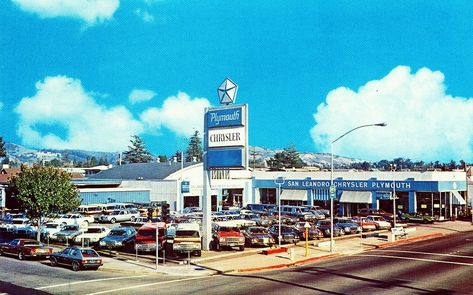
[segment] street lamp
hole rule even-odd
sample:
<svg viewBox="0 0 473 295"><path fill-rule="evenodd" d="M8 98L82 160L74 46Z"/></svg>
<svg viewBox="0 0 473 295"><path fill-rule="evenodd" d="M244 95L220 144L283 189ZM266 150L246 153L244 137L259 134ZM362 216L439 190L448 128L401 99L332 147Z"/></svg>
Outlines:
<svg viewBox="0 0 473 295"><path fill-rule="evenodd" d="M278 245L280 249L281 247L281 242L282 238L281 233L281 197L280 199L281 191L281 185L284 184L285 180L285 178L284 177L279 177L275 179L275 182L278 186L278 191L277 195L278 203Z"/></svg>
<svg viewBox="0 0 473 295"><path fill-rule="evenodd" d="M331 142L331 164L330 185L330 221L331 225L330 232L330 252L333 252L333 245L334 243L333 238L334 224L333 220L334 216L333 210L334 203L333 205L333 200L335 196L335 189L333 179L333 144L339 140L346 135L356 130L361 128L374 126L383 127L387 126L387 124L385 123L379 123L375 124L372 124L362 125L354 128L346 132Z"/></svg>
<svg viewBox="0 0 473 295"><path fill-rule="evenodd" d="M396 228L396 193L395 182L395 178L396 164L390 164L391 169L392 173L393 181L393 228Z"/></svg>

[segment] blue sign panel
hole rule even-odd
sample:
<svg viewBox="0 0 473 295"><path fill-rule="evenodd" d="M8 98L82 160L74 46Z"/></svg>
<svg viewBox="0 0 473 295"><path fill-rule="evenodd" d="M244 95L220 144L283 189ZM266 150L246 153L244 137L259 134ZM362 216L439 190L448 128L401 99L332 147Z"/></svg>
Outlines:
<svg viewBox="0 0 473 295"><path fill-rule="evenodd" d="M207 124L208 128L224 127L235 126L244 126L244 118L243 107L239 105L239 107L210 110L207 113Z"/></svg>
<svg viewBox="0 0 473 295"><path fill-rule="evenodd" d="M181 193L189 193L190 191L190 182L188 181L182 181L181 184Z"/></svg>
<svg viewBox="0 0 473 295"><path fill-rule="evenodd" d="M245 157L245 148L233 148L231 149L213 149L207 151L207 168L210 169L223 168L236 169L240 169L244 167L246 162Z"/></svg>

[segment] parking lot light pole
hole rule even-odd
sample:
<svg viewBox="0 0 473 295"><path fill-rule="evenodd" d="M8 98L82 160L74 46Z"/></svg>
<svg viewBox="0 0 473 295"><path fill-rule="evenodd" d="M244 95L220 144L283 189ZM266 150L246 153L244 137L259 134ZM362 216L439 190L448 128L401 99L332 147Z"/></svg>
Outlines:
<svg viewBox="0 0 473 295"><path fill-rule="evenodd" d="M277 198L278 200L278 245L280 249L281 247L281 243L282 239L281 232L281 197L280 199L281 193L281 185L284 184L285 179L283 177L279 177L275 179L275 182L278 186Z"/></svg>
<svg viewBox="0 0 473 295"><path fill-rule="evenodd" d="M333 171L334 167L333 162L333 144L339 140L346 135L356 130L361 128L375 126L380 127L384 127L388 125L385 123L378 123L376 124L371 124L361 125L350 130L346 132L331 142L331 164L330 183L330 187L332 191L334 188L334 184ZM330 198L330 225L331 223L330 232L330 252L333 253L334 251L333 246L334 242L333 238L334 224L333 220L334 218L334 195L331 191Z"/></svg>
<svg viewBox="0 0 473 295"><path fill-rule="evenodd" d="M396 164L390 164L392 173L393 181L393 228L396 228L396 207L396 191L395 182L395 178Z"/></svg>

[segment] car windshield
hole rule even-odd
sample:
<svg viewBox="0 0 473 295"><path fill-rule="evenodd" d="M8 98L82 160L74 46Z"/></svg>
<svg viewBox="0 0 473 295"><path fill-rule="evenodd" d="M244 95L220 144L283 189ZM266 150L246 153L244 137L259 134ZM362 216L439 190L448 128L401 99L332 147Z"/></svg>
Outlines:
<svg viewBox="0 0 473 295"><path fill-rule="evenodd" d="M68 226L66 225L63 229L63 231L71 231L78 230L78 228L79 227L70 225Z"/></svg>
<svg viewBox="0 0 473 295"><path fill-rule="evenodd" d="M117 210L115 210L110 214L115 215L119 215L121 211Z"/></svg>
<svg viewBox="0 0 473 295"><path fill-rule="evenodd" d="M138 235L143 236L156 236L156 230L154 229L142 229L138 231ZM164 236L164 229L160 228L162 229L159 229L159 234L160 236Z"/></svg>
<svg viewBox="0 0 473 295"><path fill-rule="evenodd" d="M121 236L126 235L126 231L124 230L112 230L110 233L111 236Z"/></svg>
<svg viewBox="0 0 473 295"><path fill-rule="evenodd" d="M190 230L179 230L177 231L176 232L176 237L193 237L197 238L199 237L199 233L198 231Z"/></svg>
<svg viewBox="0 0 473 295"><path fill-rule="evenodd" d="M254 234L267 234L267 230L265 228L253 227L254 228L249 228L249 231Z"/></svg>
<svg viewBox="0 0 473 295"><path fill-rule="evenodd" d="M221 227L220 226L219 231L224 232L240 232L240 230L236 227Z"/></svg>
<svg viewBox="0 0 473 295"><path fill-rule="evenodd" d="M91 249L82 249L81 252L83 257L99 257L98 253Z"/></svg>
<svg viewBox="0 0 473 295"><path fill-rule="evenodd" d="M12 224L22 224L26 222L22 220L21 220L14 220L13 219Z"/></svg>
<svg viewBox="0 0 473 295"><path fill-rule="evenodd" d="M58 224L46 224L46 228L57 228L58 226Z"/></svg>
<svg viewBox="0 0 473 295"><path fill-rule="evenodd" d="M85 232L88 233L100 233L102 232L101 228L87 228L89 229Z"/></svg>
<svg viewBox="0 0 473 295"><path fill-rule="evenodd" d="M322 226L329 226L330 224L330 222L319 222L319 225Z"/></svg>

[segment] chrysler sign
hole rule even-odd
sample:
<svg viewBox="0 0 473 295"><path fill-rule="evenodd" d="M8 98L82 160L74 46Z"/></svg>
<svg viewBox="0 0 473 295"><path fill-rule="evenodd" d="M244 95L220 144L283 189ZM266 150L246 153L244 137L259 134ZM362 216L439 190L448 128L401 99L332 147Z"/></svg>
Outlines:
<svg viewBox="0 0 473 295"><path fill-rule="evenodd" d="M208 147L212 148L213 147L241 146L244 146L246 138L245 133L245 127L238 127L236 128L214 129L210 129L208 133L209 134L208 139Z"/></svg>

